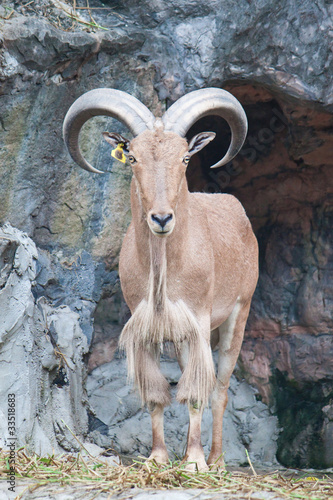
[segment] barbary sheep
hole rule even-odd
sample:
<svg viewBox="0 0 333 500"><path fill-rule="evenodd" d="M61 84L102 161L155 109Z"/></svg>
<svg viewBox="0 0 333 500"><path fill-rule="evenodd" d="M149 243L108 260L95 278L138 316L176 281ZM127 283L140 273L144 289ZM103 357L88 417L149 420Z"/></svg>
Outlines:
<svg viewBox="0 0 333 500"><path fill-rule="evenodd" d="M177 400L182 403L187 403L189 411L189 427L185 459L189 468L203 470L207 468L201 441L201 423L203 410L212 394L213 434L211 451L207 463L215 467L223 467L222 448L222 420L227 401L229 381L239 354L252 298L258 278L258 246L250 223L240 202L233 196L226 194L189 193L186 179L186 169L191 157L216 137L213 132L199 133L188 142L185 136L190 127L201 118L208 115L217 115L227 120L232 132L231 143L225 156L211 168L220 166L230 161L242 147L247 131L247 120L243 108L229 92L215 88L207 88L189 93L173 104L161 118L157 118L137 99L122 91L111 89L98 89L87 92L76 100L68 111L64 123L64 139L71 156L79 166L91 172L101 173L85 160L79 148L79 133L84 123L90 118L97 115L111 116L124 123L135 137L130 141L117 133L104 133L104 139L114 147L113 155L123 161L126 157L132 168L131 198L132 220L123 242L120 256L119 269L122 291L132 314L121 333L120 346L126 350L129 376L135 380L143 402L147 404L151 416L153 442L150 458L161 464L168 461L168 454L164 439L163 420L164 407L170 403L169 384L159 369L159 355L164 342L173 341L182 373L178 385ZM211 340L218 337L218 367L216 376L212 355Z"/></svg>

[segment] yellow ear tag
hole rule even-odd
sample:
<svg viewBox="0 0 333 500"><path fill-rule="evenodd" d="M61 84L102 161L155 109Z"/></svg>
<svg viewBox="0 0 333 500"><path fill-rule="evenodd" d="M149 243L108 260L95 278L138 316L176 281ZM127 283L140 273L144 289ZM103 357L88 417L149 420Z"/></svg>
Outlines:
<svg viewBox="0 0 333 500"><path fill-rule="evenodd" d="M111 151L111 156L123 163L127 162L126 161L126 158L123 151L124 145L123 143L119 143L116 148Z"/></svg>

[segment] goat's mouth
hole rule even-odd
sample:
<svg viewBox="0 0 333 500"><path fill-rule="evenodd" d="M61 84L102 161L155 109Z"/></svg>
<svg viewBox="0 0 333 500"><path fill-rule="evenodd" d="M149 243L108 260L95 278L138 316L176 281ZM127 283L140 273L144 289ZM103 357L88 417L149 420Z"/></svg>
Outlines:
<svg viewBox="0 0 333 500"><path fill-rule="evenodd" d="M168 225L168 227L161 228L159 227L151 227L153 226L149 224L149 227L151 231L154 235L159 237L162 238L169 236L173 231L174 227L174 224L170 225Z"/></svg>
<svg viewBox="0 0 333 500"><path fill-rule="evenodd" d="M169 229L168 229L157 231L153 229L151 229L152 233L157 236L160 237L165 237L169 235L172 232L173 228Z"/></svg>
<svg viewBox="0 0 333 500"><path fill-rule="evenodd" d="M156 224L148 224L149 227L152 233L156 236L161 237L159 238L164 238L168 236L172 233L174 228L174 224L169 224L163 228L160 227L155 225Z"/></svg>

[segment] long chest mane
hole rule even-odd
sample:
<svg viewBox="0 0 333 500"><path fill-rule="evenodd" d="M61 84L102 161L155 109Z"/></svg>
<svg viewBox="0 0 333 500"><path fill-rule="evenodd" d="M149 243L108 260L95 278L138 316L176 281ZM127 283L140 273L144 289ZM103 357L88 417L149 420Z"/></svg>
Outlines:
<svg viewBox="0 0 333 500"><path fill-rule="evenodd" d="M122 332L119 344L127 350L126 345L128 342L143 346L154 344L162 345L164 341L173 341L176 345L185 340L191 339L199 334L199 325L194 313L182 299L178 299L172 302L168 296L168 288L167 283L168 271L166 245L166 239L160 239L155 237L150 240L149 248L150 256L150 267L147 293L145 298L139 303L132 316L126 324Z"/></svg>
<svg viewBox="0 0 333 500"><path fill-rule="evenodd" d="M145 384L145 377L139 377L149 366L141 367L140 359L152 360L157 349L162 350L164 341L172 341L175 346L176 352L180 352L181 345L184 341L188 343L189 353L187 367L182 377L181 387L185 388L183 392L187 397L189 393L188 386L193 386L193 377L198 383L198 393L202 394L203 401L208 399L208 394L215 379L214 370L209 343L207 343L200 329L200 325L196 316L183 299L178 299L173 301L168 297L166 240L158 240L154 238L149 248L150 254L150 266L147 295L139 304L131 317L124 327L119 342L120 347L125 350L127 355L128 373L129 379L135 379L141 388L142 395L147 388ZM145 353L145 357L141 358L140 353Z"/></svg>

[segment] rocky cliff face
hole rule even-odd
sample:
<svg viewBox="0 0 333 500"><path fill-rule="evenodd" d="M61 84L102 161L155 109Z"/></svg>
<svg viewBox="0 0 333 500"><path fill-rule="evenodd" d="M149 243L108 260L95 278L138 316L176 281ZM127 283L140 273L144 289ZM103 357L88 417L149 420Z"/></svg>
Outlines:
<svg viewBox="0 0 333 500"><path fill-rule="evenodd" d="M87 340L79 326L79 316L67 306L52 307L43 296L38 301L33 297L32 288L35 277L38 254L36 247L30 237L6 223L0 230L0 258L1 272L0 295L0 372L1 376L0 397L0 445L2 449L14 443L16 447L25 446L41 455L45 455L55 452L79 450L79 446L72 433L83 436L87 429L87 403L85 393L86 370L83 361L83 355L89 350Z"/></svg>
<svg viewBox="0 0 333 500"><path fill-rule="evenodd" d="M232 164L213 172L207 168L227 145L228 131L223 121L205 119L191 130L189 134L209 128L218 132L218 138L190 163L188 178L190 190L223 191L234 193L244 204L259 239L261 273L240 361L239 374L256 387L259 396L276 411L281 429L278 445L278 458L286 465L326 467L333 465L331 439L333 425L332 334L332 154L330 143L332 127L332 55L330 47L333 6L325 1L239 2L211 0L207 2L174 0L165 5L158 2L104 2L102 10L76 10L74 20L70 16L71 2L39 0L22 7L21 2L9 1L0 9L0 159L2 172L0 222L6 221L28 233L39 249L34 300L44 297L55 307L65 305L80 315L80 325L90 344L93 338L89 363L90 370L112 360L121 326L129 315L120 293L116 259L130 218L129 191L131 168L114 163L100 137L103 129L128 134L115 120L93 119L84 128L81 140L86 156L96 167L108 171L104 176L93 176L75 167L66 154L61 135L62 120L69 106L82 92L99 87L114 87L131 93L141 100L157 115L184 93L201 87L216 86L228 89L243 103L249 118L249 135L242 152ZM94 9L103 5L98 0L89 2ZM76 1L77 7L86 7L86 2Z"/></svg>

